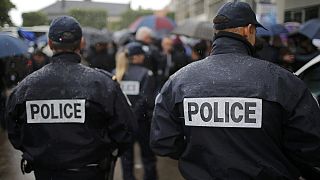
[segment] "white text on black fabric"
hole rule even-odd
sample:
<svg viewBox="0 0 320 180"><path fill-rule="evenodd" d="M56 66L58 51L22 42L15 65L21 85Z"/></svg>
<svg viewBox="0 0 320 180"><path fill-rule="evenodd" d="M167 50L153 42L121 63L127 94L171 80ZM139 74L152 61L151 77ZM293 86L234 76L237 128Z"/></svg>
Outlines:
<svg viewBox="0 0 320 180"><path fill-rule="evenodd" d="M68 100L46 100L28 101L26 102L27 122L28 123L84 123L85 119L85 100L81 99L72 99Z"/></svg>
<svg viewBox="0 0 320 180"><path fill-rule="evenodd" d="M262 122L262 100L255 98L249 98L227 97L211 97L207 98L185 98L183 103L184 105L184 117L186 126L194 126L217 127L228 127L251 128L261 128Z"/></svg>

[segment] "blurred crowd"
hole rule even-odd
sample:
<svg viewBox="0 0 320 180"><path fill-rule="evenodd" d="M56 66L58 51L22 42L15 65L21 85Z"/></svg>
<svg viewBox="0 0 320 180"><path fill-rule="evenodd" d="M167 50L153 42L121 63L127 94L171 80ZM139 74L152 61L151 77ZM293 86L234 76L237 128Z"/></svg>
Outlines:
<svg viewBox="0 0 320 180"><path fill-rule="evenodd" d="M289 35L288 34L280 35L266 36L262 36L258 37L257 41L256 46L257 57L272 62L281 66L293 72L297 71L300 68L309 61L315 57L320 54L319 49L313 44L311 39L299 33L294 33Z"/></svg>
<svg viewBox="0 0 320 180"><path fill-rule="evenodd" d="M83 29L84 33L81 53L83 58L81 63L94 68L99 68L111 72L116 68L116 56L117 52L125 47L129 42L138 42L142 44L145 55L143 66L151 70L155 76L156 82L156 91L160 90L166 80L174 73L184 66L192 62L200 60L210 55L213 38L212 36L212 41L191 38L181 35L170 34L160 37L151 29L147 27L141 27L135 32L127 30L112 33L105 33L90 29ZM273 30L274 27L267 27L268 31L263 32L257 31L257 40L255 48L256 53L256 57L275 63L293 72L296 71L313 58L320 54L319 50L316 46L316 41L299 31L299 26L292 29L285 29L286 25L277 24L276 30ZM50 62L50 57L52 53L48 47L46 34L39 36L40 41L32 42L29 51L30 53L9 57L1 58L0 63L1 72L0 70L1 82L0 80L1 98L5 97L9 93L5 90L12 87L27 75L39 69ZM26 42L29 38L22 33L18 33ZM1 107L4 107L4 101L1 101Z"/></svg>
<svg viewBox="0 0 320 180"><path fill-rule="evenodd" d="M117 52L125 47L129 42L138 42L142 44L145 55L143 66L152 71L156 80L156 91L160 90L164 83L170 76L181 68L192 62L200 60L210 55L213 40L202 40L175 34L168 34L160 37L151 29L147 27L141 27L135 32L125 30L112 33L94 30L91 28L83 28L83 37L81 55L82 53L82 64L95 68L99 68L111 72L116 68L116 58ZM296 23L294 27L290 29L284 24L279 24L267 27L268 31L262 31L257 28L257 40L255 48L256 53L256 57L275 63L293 72L296 71L313 58L320 54L316 41L304 33L300 31L302 25ZM40 35L38 39L30 44L26 33L19 32L19 36L29 43L29 53L10 57L0 58L0 75L1 79L0 83L1 95L2 99L8 93L6 90L12 87L27 75L39 69L50 62L50 57L52 53L48 47L46 34ZM1 101L3 107L4 101Z"/></svg>

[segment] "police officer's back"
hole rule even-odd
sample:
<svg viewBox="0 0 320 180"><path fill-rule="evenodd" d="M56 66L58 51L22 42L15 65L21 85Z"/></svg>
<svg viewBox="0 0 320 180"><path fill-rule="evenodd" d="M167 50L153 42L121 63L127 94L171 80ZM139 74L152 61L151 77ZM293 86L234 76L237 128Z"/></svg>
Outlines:
<svg viewBox="0 0 320 180"><path fill-rule="evenodd" d="M271 63L257 59L252 57L255 38L255 27L261 26L256 20L255 15L247 3L238 2L225 4L219 11L214 20L216 33L211 56L203 60L190 64L176 73L167 81L156 100L151 132L151 146L157 154L178 159L182 175L187 179L269 179L297 179L307 169L320 165L320 110L314 99L302 81L286 70Z"/></svg>
<svg viewBox="0 0 320 180"><path fill-rule="evenodd" d="M23 157L28 163L27 170L33 169L37 179L104 179L106 168L110 162L109 156L115 148L122 152L131 141L131 131L128 122L132 116L129 106L117 83L112 80L110 74L104 71L86 67L80 64L81 58L78 54L82 32L80 25L73 17L64 16L53 20L49 30L49 44L54 53L51 63L25 78L14 90L9 99L7 109L7 118L9 139L15 148L23 151Z"/></svg>
<svg viewBox="0 0 320 180"><path fill-rule="evenodd" d="M149 145L150 123L154 106L155 92L155 80L152 71L142 66L145 58L145 53L142 47L142 44L137 42L132 42L126 45L124 52L120 52L117 56L116 77L120 81L123 92L127 95L131 102L134 114L137 120L138 129L135 134L135 140L139 141L144 171L144 180L157 180L156 165L156 158ZM133 143L130 149L124 153L121 159L123 170L123 180L130 180L135 179L133 167L134 163L134 148Z"/></svg>

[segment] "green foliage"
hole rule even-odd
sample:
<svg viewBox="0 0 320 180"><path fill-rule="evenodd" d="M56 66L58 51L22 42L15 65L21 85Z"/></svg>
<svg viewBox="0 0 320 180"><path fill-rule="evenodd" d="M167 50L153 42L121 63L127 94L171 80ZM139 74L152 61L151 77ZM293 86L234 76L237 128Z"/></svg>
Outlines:
<svg viewBox="0 0 320 180"><path fill-rule="evenodd" d="M175 13L174 12L170 12L167 14L167 18L168 17L173 20L175 20Z"/></svg>
<svg viewBox="0 0 320 180"><path fill-rule="evenodd" d="M32 26L43 25L47 25L48 23L48 19L47 15L41 12L30 12L26 13L23 13L22 16L23 22L23 26Z"/></svg>
<svg viewBox="0 0 320 180"><path fill-rule="evenodd" d="M15 8L15 5L10 2L10 0L0 0L0 26L4 26L2 25L7 24L12 25L12 22L10 18L9 14L8 14L11 9Z"/></svg>
<svg viewBox="0 0 320 180"><path fill-rule="evenodd" d="M70 16L72 16L78 20L80 24L84 27L86 26L95 28L99 29L106 28L107 20L107 13L105 10L99 9L94 9L87 10L89 9L71 9L69 13Z"/></svg>
<svg viewBox="0 0 320 180"><path fill-rule="evenodd" d="M118 28L121 29L126 28L133 22L138 18L142 16L151 15L153 14L153 11L151 10L141 10L143 9L135 10L131 10L131 9L127 11L121 15L122 19L123 20L119 23Z"/></svg>

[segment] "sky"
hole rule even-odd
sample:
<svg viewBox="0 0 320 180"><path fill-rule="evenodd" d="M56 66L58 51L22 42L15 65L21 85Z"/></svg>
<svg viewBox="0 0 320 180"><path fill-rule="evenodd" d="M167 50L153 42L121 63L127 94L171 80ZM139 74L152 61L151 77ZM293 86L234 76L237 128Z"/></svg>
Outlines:
<svg viewBox="0 0 320 180"><path fill-rule="evenodd" d="M12 20L14 24L18 26L22 24L22 20L21 15L24 12L36 11L48 6L56 2L58 0L10 0L16 7L16 9L10 11L11 20ZM168 4L169 4L170 0L131 0L131 7L132 8L137 10L140 6L145 9L153 9L158 10L163 8ZM94 1L101 2L122 3L129 3L130 1L130 0L92 0Z"/></svg>

